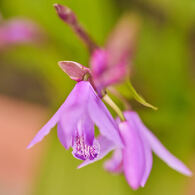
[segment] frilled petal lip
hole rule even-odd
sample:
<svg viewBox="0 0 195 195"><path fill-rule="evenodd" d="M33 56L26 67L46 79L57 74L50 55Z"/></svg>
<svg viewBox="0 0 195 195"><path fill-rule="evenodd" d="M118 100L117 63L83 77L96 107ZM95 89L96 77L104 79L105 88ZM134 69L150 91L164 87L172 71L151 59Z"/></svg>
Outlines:
<svg viewBox="0 0 195 195"><path fill-rule="evenodd" d="M104 136L100 135L97 139L98 144L99 142L100 148L100 152L98 156L96 156L98 157L92 160L88 160L88 159L82 162L77 168L79 169L83 167L93 163L99 160L100 160L105 157L108 153L116 148L115 142L114 144L111 140L108 139Z"/></svg>
<svg viewBox="0 0 195 195"><path fill-rule="evenodd" d="M185 164L178 159L167 150L157 138L150 130L146 128L144 124L142 122L139 116L136 112L126 112L126 117L128 118L133 117L137 122L140 126L140 131L141 129L142 133L147 140L151 148L156 155L165 162L168 166L181 173L187 176L191 176L192 174L192 173Z"/></svg>

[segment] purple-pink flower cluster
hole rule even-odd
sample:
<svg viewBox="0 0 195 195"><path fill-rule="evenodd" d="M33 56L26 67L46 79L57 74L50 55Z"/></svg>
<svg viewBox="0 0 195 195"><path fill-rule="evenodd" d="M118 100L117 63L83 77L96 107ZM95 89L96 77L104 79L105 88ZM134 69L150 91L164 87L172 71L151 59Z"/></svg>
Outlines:
<svg viewBox="0 0 195 195"><path fill-rule="evenodd" d="M0 18L0 50L4 49L9 46L16 45L14 44L30 43L34 42L40 35L41 34L40 29L35 23L29 20L25 19L15 18L7 20L5 20L2 18Z"/></svg>
<svg viewBox="0 0 195 195"><path fill-rule="evenodd" d="M132 60L132 56L135 45L135 40L136 30L131 28L136 26L129 25L124 18L117 27L109 40L107 45L103 48L99 48L80 25L74 13L68 8L61 5L54 4L58 14L63 21L70 25L85 43L89 49L91 56L90 63L91 67L88 68L76 62L70 61L60 61L59 64L63 71L68 74L71 79L77 81L77 83L65 101L48 122L44 125L31 142L28 147L29 148L39 142L48 134L55 125L57 125L57 132L59 140L66 150L72 147L72 153L74 157L83 161L78 168L80 168L101 159L113 150L113 157L105 162L104 167L107 170L114 173L119 173L123 172L129 185L134 189L144 186L148 178L152 168L153 158L152 151L169 166L179 172L190 177L191 172L184 164L169 152L153 134L150 130L147 129L136 112L131 110L122 111L112 100L106 92L106 88L123 81L128 78L130 70L130 65ZM115 120L103 102L102 99L111 106L119 117ZM95 124L99 130L99 135L96 137L94 133L94 128Z"/></svg>

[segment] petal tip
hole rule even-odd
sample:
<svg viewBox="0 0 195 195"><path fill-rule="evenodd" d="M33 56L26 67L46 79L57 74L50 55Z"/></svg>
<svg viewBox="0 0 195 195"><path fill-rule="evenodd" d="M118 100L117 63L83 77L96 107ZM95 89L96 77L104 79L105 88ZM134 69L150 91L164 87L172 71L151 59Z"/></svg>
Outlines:
<svg viewBox="0 0 195 195"><path fill-rule="evenodd" d="M84 166L81 165L77 166L77 169L79 169L83 167Z"/></svg>
<svg viewBox="0 0 195 195"><path fill-rule="evenodd" d="M140 186L143 188L144 187L145 187L146 182L141 182Z"/></svg>
<svg viewBox="0 0 195 195"><path fill-rule="evenodd" d="M183 171L183 174L187 176L192 177L193 175L193 173L189 170L191 169L185 168L187 169Z"/></svg>
<svg viewBox="0 0 195 195"><path fill-rule="evenodd" d="M143 187L139 184L129 184L132 189L134 190L138 190L140 186Z"/></svg>
<svg viewBox="0 0 195 195"><path fill-rule="evenodd" d="M33 147L33 144L31 142L26 148L27 150Z"/></svg>
<svg viewBox="0 0 195 195"><path fill-rule="evenodd" d="M84 163L82 163L76 167L78 168L76 169L80 169L86 166Z"/></svg>

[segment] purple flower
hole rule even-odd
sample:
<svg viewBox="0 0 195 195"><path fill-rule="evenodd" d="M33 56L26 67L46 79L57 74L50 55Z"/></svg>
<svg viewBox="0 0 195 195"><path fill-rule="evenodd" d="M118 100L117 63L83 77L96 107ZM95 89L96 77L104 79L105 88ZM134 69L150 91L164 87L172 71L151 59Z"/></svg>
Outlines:
<svg viewBox="0 0 195 195"><path fill-rule="evenodd" d="M0 25L0 49L13 44L22 43L27 43L32 42L37 39L40 35L40 33L37 26L33 23L30 21L22 19L12 19L10 20L4 20Z"/></svg>
<svg viewBox="0 0 195 195"><path fill-rule="evenodd" d="M92 55L90 65L91 63L92 69L92 74L95 85L96 83L96 88L100 91L111 85L118 83L124 80L124 79L129 72L129 70L126 56L122 57L117 61L116 60L114 64L113 60L111 63L110 61L113 57L113 56L109 51L101 49L96 49Z"/></svg>
<svg viewBox="0 0 195 195"><path fill-rule="evenodd" d="M138 189L140 187L144 187L152 168L153 159L152 156L152 151L168 165L168 166L185 175L190 176L192 175L191 171L179 160L169 152L153 134L144 125L140 119L137 113L128 111L124 113L125 117L127 121L119 123L120 132L124 143L124 149L117 149L114 153L113 157L105 163L105 169L111 172L117 173L123 171L127 180L128 184L134 189Z"/></svg>
<svg viewBox="0 0 195 195"><path fill-rule="evenodd" d="M97 49L93 52L91 57L90 64L92 68L92 74L98 89L103 89L111 85L119 83L125 80L129 76L133 55L135 50L136 42L136 38L138 34L138 30L139 22L134 15L124 15L119 21L116 26L112 31L103 49Z"/></svg>
<svg viewBox="0 0 195 195"><path fill-rule="evenodd" d="M65 101L58 110L36 135L27 148L30 148L34 145L42 140L50 131L57 123L57 131L58 137L61 143L66 149L73 148L73 155L77 158L83 160L90 161L90 160L103 158L109 151L117 147L122 147L123 145L119 134L118 127L115 121L101 100L97 95L90 83L87 81L80 81L76 85ZM95 139L94 132L94 123L99 129L101 135Z"/></svg>

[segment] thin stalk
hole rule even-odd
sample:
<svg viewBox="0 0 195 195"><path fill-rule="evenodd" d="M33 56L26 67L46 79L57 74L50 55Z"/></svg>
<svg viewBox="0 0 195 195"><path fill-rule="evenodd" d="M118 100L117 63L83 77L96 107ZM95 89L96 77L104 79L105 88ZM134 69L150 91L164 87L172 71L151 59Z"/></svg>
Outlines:
<svg viewBox="0 0 195 195"><path fill-rule="evenodd" d="M127 98L126 98L122 95L113 87L108 87L108 91L112 94L116 96L118 99L119 100L122 102L126 110L131 110L131 106Z"/></svg>
<svg viewBox="0 0 195 195"><path fill-rule="evenodd" d="M124 120L125 122L125 118L122 111L121 110L110 97L106 94L106 95L103 96L103 100L113 109L123 122Z"/></svg>

